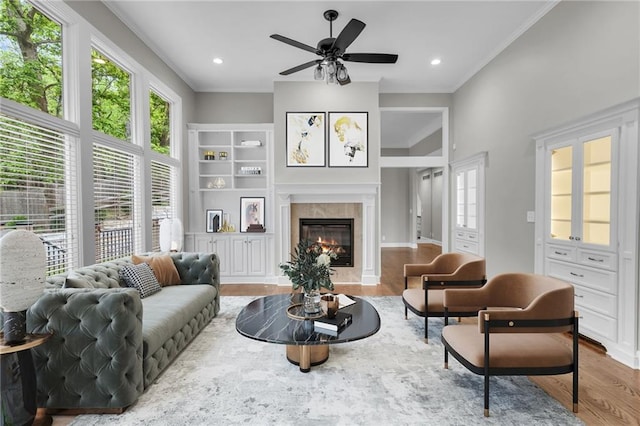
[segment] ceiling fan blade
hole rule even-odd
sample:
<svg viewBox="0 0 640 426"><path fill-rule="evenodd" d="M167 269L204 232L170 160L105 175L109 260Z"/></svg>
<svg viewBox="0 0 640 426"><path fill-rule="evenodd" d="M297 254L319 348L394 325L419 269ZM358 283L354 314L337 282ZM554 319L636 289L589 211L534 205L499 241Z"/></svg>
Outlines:
<svg viewBox="0 0 640 426"><path fill-rule="evenodd" d="M321 62L321 60L314 60L308 62L289 69L281 72L278 74L283 75L287 75L306 69L315 65Z"/></svg>
<svg viewBox="0 0 640 426"><path fill-rule="evenodd" d="M336 49L340 52L344 52L347 48L358 36L362 32L366 25L365 23L356 19L351 19L335 40L333 44L332 49Z"/></svg>
<svg viewBox="0 0 640 426"><path fill-rule="evenodd" d="M310 52L318 54L317 53L317 49L313 47L297 41L281 35L277 34L272 34L270 37L274 39L290 45Z"/></svg>
<svg viewBox="0 0 640 426"><path fill-rule="evenodd" d="M354 62L375 63L394 63L398 60L398 55L394 54L372 53L354 53L348 54L346 53L341 56L344 61Z"/></svg>

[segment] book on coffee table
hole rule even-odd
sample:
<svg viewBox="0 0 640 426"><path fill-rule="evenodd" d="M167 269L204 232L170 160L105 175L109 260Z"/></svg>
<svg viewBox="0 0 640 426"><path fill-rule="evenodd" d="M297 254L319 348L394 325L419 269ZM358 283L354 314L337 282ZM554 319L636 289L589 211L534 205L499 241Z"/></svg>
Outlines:
<svg viewBox="0 0 640 426"><path fill-rule="evenodd" d="M327 331L337 333L335 332L339 332L352 322L352 314L340 311L339 310L334 318L322 317L314 320L314 331L324 332L323 333Z"/></svg>

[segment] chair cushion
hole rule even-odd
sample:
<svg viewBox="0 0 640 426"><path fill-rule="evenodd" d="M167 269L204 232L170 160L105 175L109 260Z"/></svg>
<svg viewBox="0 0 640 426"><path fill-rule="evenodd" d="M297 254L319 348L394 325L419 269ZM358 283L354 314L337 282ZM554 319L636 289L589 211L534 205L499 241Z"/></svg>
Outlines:
<svg viewBox="0 0 640 426"><path fill-rule="evenodd" d="M490 353L489 364L491 368L530 368L567 366L573 363L572 351L563 339L558 338L557 333L500 333L490 335ZM442 337L459 355L476 367L484 368L484 334L480 333L476 324L449 325L443 328Z"/></svg>
<svg viewBox="0 0 640 426"><path fill-rule="evenodd" d="M176 285L181 284L181 280L173 260L170 256L166 255L141 256L137 255L132 255L132 261L134 265L142 263L147 263L151 268L158 281L161 286Z"/></svg>
<svg viewBox="0 0 640 426"><path fill-rule="evenodd" d="M424 299L424 290L420 289L408 289L403 291L403 299L415 309L421 312L425 312ZM437 312L441 313L444 312L443 301L443 290L429 290L428 301L429 305L428 310L430 312Z"/></svg>
<svg viewBox="0 0 640 426"><path fill-rule="evenodd" d="M127 287L136 288L140 293L141 299L149 296L157 292L161 291L161 287L151 269L147 263L142 263L138 265L126 265L121 268L120 274Z"/></svg>

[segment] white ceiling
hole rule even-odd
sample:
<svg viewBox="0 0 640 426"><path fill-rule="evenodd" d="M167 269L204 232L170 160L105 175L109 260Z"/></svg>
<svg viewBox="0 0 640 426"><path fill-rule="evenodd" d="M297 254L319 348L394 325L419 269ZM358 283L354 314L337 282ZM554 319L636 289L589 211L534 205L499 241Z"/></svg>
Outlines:
<svg viewBox="0 0 640 426"><path fill-rule="evenodd" d="M313 67L287 76L280 76L279 72L317 58L314 54L271 39L270 35L276 33L315 47L318 41L329 36L329 22L322 17L325 10L336 9L340 15L334 23L333 36L337 36L351 18L365 22L366 28L346 51L350 53L394 53L400 56L396 64L374 64L346 63L352 81L378 81L381 93L452 93L553 7L557 0L445 1L281 1L155 0L102 0L107 6L197 92L273 92L273 81L313 81ZM408 148L442 126L440 113L383 111L381 115L381 145L385 148ZM430 61L438 56L443 62L438 66L431 66ZM215 56L224 59L223 65L215 65L212 61Z"/></svg>
<svg viewBox="0 0 640 426"><path fill-rule="evenodd" d="M341 14L334 23L334 38L352 17L366 23L366 28L346 51L350 53L394 53L400 56L396 64L374 64L346 63L352 81L379 81L381 93L452 93L556 4L554 0L519 1L285 1L268 1L104 0L108 7L188 83L195 92L273 92L273 81L312 81L313 68L287 76L280 76L278 72L317 58L314 54L271 39L269 35L276 33L315 47L318 41L329 36L329 22L322 17L326 9L335 9ZM436 67L430 65L431 58L442 58L442 64ZM224 59L223 65L212 64L214 56Z"/></svg>

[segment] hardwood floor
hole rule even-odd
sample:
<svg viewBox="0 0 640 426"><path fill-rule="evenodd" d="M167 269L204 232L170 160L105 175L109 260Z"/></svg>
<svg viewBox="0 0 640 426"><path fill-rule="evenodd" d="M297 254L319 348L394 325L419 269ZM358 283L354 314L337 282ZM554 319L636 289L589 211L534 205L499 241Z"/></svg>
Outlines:
<svg viewBox="0 0 640 426"><path fill-rule="evenodd" d="M581 338L579 350L579 411L576 416L589 425L640 425L640 370L634 370L608 357L602 347ZM399 248L383 248L382 256L381 284L376 286L346 285L335 285L335 292L367 296L380 296L401 295L404 288L403 267L404 263L427 263L440 253L440 247L429 244L419 244L419 249ZM572 375L567 374L554 376L538 376L529 378L570 411L572 406L571 383ZM239 285L222 285L221 295L261 295L290 292L290 288L285 286L237 284ZM559 336L566 344L570 346L570 337ZM410 282L410 287L419 286L420 282ZM441 319L431 319L436 322Z"/></svg>

